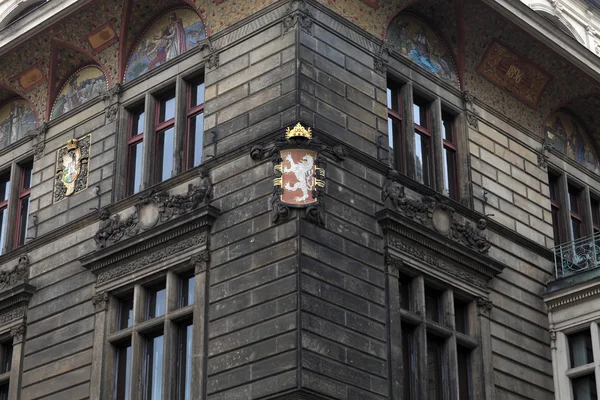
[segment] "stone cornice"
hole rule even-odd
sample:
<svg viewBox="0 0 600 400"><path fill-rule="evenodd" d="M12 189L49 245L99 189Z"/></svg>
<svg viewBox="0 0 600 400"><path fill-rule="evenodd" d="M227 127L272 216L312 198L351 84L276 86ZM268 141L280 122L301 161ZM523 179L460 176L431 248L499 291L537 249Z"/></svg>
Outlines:
<svg viewBox="0 0 600 400"><path fill-rule="evenodd" d="M594 286L596 287L589 288L572 293L559 297L552 299L545 300L547 306L550 311L571 306L583 301L590 300L597 297L600 297L600 286Z"/></svg>

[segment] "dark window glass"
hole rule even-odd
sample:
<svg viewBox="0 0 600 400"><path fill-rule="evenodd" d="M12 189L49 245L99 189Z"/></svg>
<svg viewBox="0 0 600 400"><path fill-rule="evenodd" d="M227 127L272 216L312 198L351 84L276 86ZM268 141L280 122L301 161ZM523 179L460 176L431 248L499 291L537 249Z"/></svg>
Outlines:
<svg viewBox="0 0 600 400"><path fill-rule="evenodd" d="M10 193L10 172L8 172L0 176L0 203L7 201L8 201Z"/></svg>
<svg viewBox="0 0 600 400"><path fill-rule="evenodd" d="M9 389L9 385L7 384L5 384L0 386L0 400L8 400Z"/></svg>
<svg viewBox="0 0 600 400"><path fill-rule="evenodd" d="M119 306L118 326L117 329L119 330L128 328L133 325L133 297L129 297L121 300Z"/></svg>
<svg viewBox="0 0 600 400"><path fill-rule="evenodd" d="M434 321L439 323L442 322L441 318L440 299L441 293L434 289L426 287L425 289L426 315L427 318Z"/></svg>
<svg viewBox="0 0 600 400"><path fill-rule="evenodd" d="M453 119L450 115L443 114L442 121L442 136L443 140L450 142L454 142L454 130Z"/></svg>
<svg viewBox="0 0 600 400"><path fill-rule="evenodd" d="M406 310L410 310L411 300L410 302L411 294L411 278L406 276L402 275L399 280L400 302L400 306Z"/></svg>
<svg viewBox="0 0 600 400"><path fill-rule="evenodd" d="M413 328L405 324L401 324L402 344L402 358L403 362L402 364L403 380L402 384L403 390L402 400L411 400L411 392L413 384L411 379L416 375L414 359L413 336Z"/></svg>
<svg viewBox="0 0 600 400"><path fill-rule="evenodd" d="M179 368L178 373L178 400L191 400L191 374L192 352L193 324L180 327L178 345L178 364Z"/></svg>
<svg viewBox="0 0 600 400"><path fill-rule="evenodd" d="M194 301L195 275L185 276L181 278L180 297L180 306L183 307L190 305L194 303Z"/></svg>
<svg viewBox="0 0 600 400"><path fill-rule="evenodd" d="M135 144L134 144L129 147L129 169L128 184L129 182L128 194L133 194L138 192L140 188L141 182L142 167L143 151L143 142L141 141Z"/></svg>
<svg viewBox="0 0 600 400"><path fill-rule="evenodd" d="M163 360L163 335L146 338L144 356L144 374L145 381L144 400L154 400L161 399L162 393Z"/></svg>
<svg viewBox="0 0 600 400"><path fill-rule="evenodd" d="M17 246L21 246L21 245L25 244L27 237L27 233L29 210L29 203L30 197L26 196L20 200L19 225L18 241Z"/></svg>
<svg viewBox="0 0 600 400"><path fill-rule="evenodd" d="M33 165L31 164L27 164L22 166L22 170L21 171L22 175L22 179L21 190L26 190L31 188L32 177L33 169Z"/></svg>
<svg viewBox="0 0 600 400"><path fill-rule="evenodd" d="M427 339L427 382L428 400L443 400L443 395L442 359L443 342L439 339L428 334Z"/></svg>
<svg viewBox="0 0 600 400"><path fill-rule="evenodd" d="M591 208L592 218L594 233L596 233L600 231L600 202L596 199L591 199Z"/></svg>
<svg viewBox="0 0 600 400"><path fill-rule="evenodd" d="M558 246L564 242L562 235L561 225L560 218L560 204L558 196L559 196L559 177L551 174L549 176L549 187L551 202L552 220L554 240L554 244Z"/></svg>
<svg viewBox="0 0 600 400"><path fill-rule="evenodd" d="M29 210L31 183L31 179L33 164L30 163L20 165L20 180L18 196L18 202L17 229L17 241L16 246L20 246L26 243L27 234Z"/></svg>
<svg viewBox="0 0 600 400"><path fill-rule="evenodd" d="M204 131L203 124L203 113L194 116L189 119L188 150L188 168L192 168L201 164L202 160L203 136Z"/></svg>
<svg viewBox="0 0 600 400"><path fill-rule="evenodd" d="M8 211L6 207L0 209L0 254L4 248L7 232L7 226L8 222L7 211Z"/></svg>
<svg viewBox="0 0 600 400"><path fill-rule="evenodd" d="M171 94L166 97L160 100L159 105L159 117L158 122L161 123L173 119L175 114L175 94Z"/></svg>
<svg viewBox="0 0 600 400"><path fill-rule="evenodd" d="M155 183L161 182L170 178L173 170L174 146L174 128L170 128L157 134L156 141L156 150Z"/></svg>
<svg viewBox="0 0 600 400"><path fill-rule="evenodd" d="M115 400L130 400L131 372L131 345L117 348L115 374Z"/></svg>
<svg viewBox="0 0 600 400"><path fill-rule="evenodd" d="M456 331L467 334L468 332L468 303L467 303L455 298L454 300L455 322L455 327Z"/></svg>
<svg viewBox="0 0 600 400"><path fill-rule="evenodd" d="M581 221L575 218L571 218L572 223L573 239L576 240L582 237L582 225Z"/></svg>
<svg viewBox="0 0 600 400"><path fill-rule="evenodd" d="M152 319L164 315L165 311L166 303L166 291L165 284L164 283L147 289L147 319Z"/></svg>
<svg viewBox="0 0 600 400"><path fill-rule="evenodd" d="M190 96L191 94L190 103L190 107L196 107L204 103L204 98L205 86L204 82L195 83L191 84L191 91Z"/></svg>
<svg viewBox="0 0 600 400"><path fill-rule="evenodd" d="M432 185L431 184L431 170L430 166L431 164L430 153L431 155L430 138L422 133L415 132L415 144L416 166L416 180L428 186Z"/></svg>
<svg viewBox="0 0 600 400"><path fill-rule="evenodd" d="M400 112L399 99L399 90L397 87L393 86L394 87L388 87L387 90L387 107L392 110L398 113Z"/></svg>
<svg viewBox="0 0 600 400"><path fill-rule="evenodd" d="M574 400L598 400L595 378L595 374L592 374L579 377L572 379L573 397Z"/></svg>
<svg viewBox="0 0 600 400"><path fill-rule="evenodd" d="M571 212L579 214L579 191L573 187L569 187L569 207L571 211Z"/></svg>
<svg viewBox="0 0 600 400"><path fill-rule="evenodd" d="M560 217L559 213L559 209L553 206L552 209L553 231L555 245L560 245L561 243L561 237L559 225L559 221Z"/></svg>
<svg viewBox="0 0 600 400"><path fill-rule="evenodd" d="M457 346L458 375L459 385L459 400L471 400L471 388L469 376L470 376L470 350L461 346Z"/></svg>
<svg viewBox="0 0 600 400"><path fill-rule="evenodd" d="M449 148L445 147L443 151L444 163L444 188L449 197L453 198L457 198L456 168L456 152Z"/></svg>
<svg viewBox="0 0 600 400"><path fill-rule="evenodd" d="M593 362L593 355L590 328L573 334L568 335L568 339L570 356L571 368L576 367Z"/></svg>
<svg viewBox="0 0 600 400"><path fill-rule="evenodd" d="M3 374L10 371L12 362L13 348L12 342L8 339L7 341L0 343L0 373Z"/></svg>

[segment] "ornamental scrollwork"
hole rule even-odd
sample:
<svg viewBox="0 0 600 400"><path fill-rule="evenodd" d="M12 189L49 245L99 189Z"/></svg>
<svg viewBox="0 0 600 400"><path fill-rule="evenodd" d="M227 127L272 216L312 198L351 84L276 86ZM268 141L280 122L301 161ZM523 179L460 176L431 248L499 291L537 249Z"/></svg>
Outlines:
<svg viewBox="0 0 600 400"><path fill-rule="evenodd" d="M198 254L194 255L190 258L190 264L194 267L195 275L207 271L210 260L210 251L206 250Z"/></svg>
<svg viewBox="0 0 600 400"><path fill-rule="evenodd" d="M313 23L312 16L311 12L309 11L305 0L294 0L291 4L288 10L288 14L285 18L283 22L284 32L287 32L293 28L297 23L301 29L307 33L307 34L312 35L312 27Z"/></svg>
<svg viewBox="0 0 600 400"><path fill-rule="evenodd" d="M26 313L26 308L24 307L19 307L8 312L0 315L0 324L5 324L12 321L17 319L24 318Z"/></svg>
<svg viewBox="0 0 600 400"><path fill-rule="evenodd" d="M10 271L0 271L0 291L3 291L7 289L12 288L20 284L28 283L29 279L29 259L27 255L22 255L19 259L17 266Z"/></svg>
<svg viewBox="0 0 600 400"><path fill-rule="evenodd" d="M477 298L477 305L481 313L490 313L493 308L493 304L490 300L483 298L479 297L481 298Z"/></svg>
<svg viewBox="0 0 600 400"><path fill-rule="evenodd" d="M99 293L94 295L92 298L92 304L94 305L96 312L100 312L106 310L107 308L109 297L107 292L102 292L104 293Z"/></svg>
<svg viewBox="0 0 600 400"><path fill-rule="evenodd" d="M15 327L14 327L10 330L10 334L13 339L13 344L17 344L22 342L24 340L26 331L26 323L22 323Z"/></svg>
<svg viewBox="0 0 600 400"><path fill-rule="evenodd" d="M542 141L542 145L538 152L537 156L538 166L543 169L546 169L548 165L549 159L548 153L553 149L553 147L552 143L545 139Z"/></svg>

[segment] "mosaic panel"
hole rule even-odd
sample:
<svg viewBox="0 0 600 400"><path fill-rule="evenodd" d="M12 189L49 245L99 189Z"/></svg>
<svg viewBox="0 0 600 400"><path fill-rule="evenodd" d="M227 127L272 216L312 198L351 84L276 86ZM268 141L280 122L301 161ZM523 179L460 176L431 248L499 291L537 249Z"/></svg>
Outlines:
<svg viewBox="0 0 600 400"><path fill-rule="evenodd" d="M437 33L430 28L424 21L412 15L404 14L399 14L392 22L388 31L387 40L388 44L396 51L422 68L442 79L451 83L458 87L459 83L453 58L450 52L444 42Z"/></svg>
<svg viewBox="0 0 600 400"><path fill-rule="evenodd" d="M97 67L86 67L78 71L69 78L63 87L55 100L50 119L54 119L64 114L99 95L107 89L107 81L103 72Z"/></svg>
<svg viewBox="0 0 600 400"><path fill-rule="evenodd" d="M36 117L34 112L30 105L24 100L20 99L16 99L0 107L0 149L25 137L28 132L36 128Z"/></svg>
<svg viewBox="0 0 600 400"><path fill-rule="evenodd" d="M578 163L595 172L599 171L599 164L597 154L593 144L584 128L576 118L568 113L561 111L557 111L550 115L546 120L544 124L544 133L545 137L552 145L555 150L559 151Z"/></svg>
<svg viewBox="0 0 600 400"><path fill-rule="evenodd" d="M154 22L144 34L136 45L128 63L124 79L125 82L136 78L142 74L156 67L161 65L192 48L206 36L204 24L196 13L189 9L177 9L167 13Z"/></svg>

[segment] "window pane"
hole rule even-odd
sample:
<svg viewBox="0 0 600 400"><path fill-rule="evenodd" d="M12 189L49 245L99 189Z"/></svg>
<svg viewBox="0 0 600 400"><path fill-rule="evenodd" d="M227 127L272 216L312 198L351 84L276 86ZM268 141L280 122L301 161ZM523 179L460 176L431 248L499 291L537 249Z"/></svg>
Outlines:
<svg viewBox="0 0 600 400"><path fill-rule="evenodd" d="M455 298L454 301L455 323L455 327L456 331L466 334L468 334L468 303L467 303Z"/></svg>
<svg viewBox="0 0 600 400"><path fill-rule="evenodd" d="M592 218L593 224L597 226L600 225L599 213L600 209L600 204L598 200L592 199L591 202L592 214Z"/></svg>
<svg viewBox="0 0 600 400"><path fill-rule="evenodd" d="M416 375L413 353L414 352L412 335L413 333L412 327L403 323L401 326L402 342L402 356L403 362L402 366L403 376L403 380L402 384L403 390L403 400L411 400L411 391L412 383L411 378Z"/></svg>
<svg viewBox="0 0 600 400"><path fill-rule="evenodd" d="M156 183L169 179L171 177L173 168L174 146L174 128L171 128L157 134L157 144L156 148L157 156L157 161L155 173Z"/></svg>
<svg viewBox="0 0 600 400"><path fill-rule="evenodd" d="M552 215L553 227L554 241L555 245L560 245L562 242L560 231L560 225L559 221L560 221L559 209L553 206L552 207Z"/></svg>
<svg viewBox="0 0 600 400"><path fill-rule="evenodd" d="M115 396L116 400L130 400L131 370L131 345L126 346L117 349L115 376Z"/></svg>
<svg viewBox="0 0 600 400"><path fill-rule="evenodd" d="M573 334L568 335L571 368L587 364L593 362L593 357L590 328Z"/></svg>
<svg viewBox="0 0 600 400"><path fill-rule="evenodd" d="M191 276L183 277L181 278L180 299L180 306L183 307L190 305L194 303L195 276L193 275Z"/></svg>
<svg viewBox="0 0 600 400"><path fill-rule="evenodd" d="M398 95L399 91L396 87L388 87L387 90L387 107L392 110L399 113L400 112L399 107Z"/></svg>
<svg viewBox="0 0 600 400"><path fill-rule="evenodd" d="M400 285L399 289L400 293L400 306L406 310L410 310L411 286L411 278L406 276L401 275L399 279L399 283Z"/></svg>
<svg viewBox="0 0 600 400"><path fill-rule="evenodd" d="M427 106L425 102L415 99L413 106L413 113L414 123L424 128L428 128L427 113Z"/></svg>
<svg viewBox="0 0 600 400"><path fill-rule="evenodd" d="M574 213L579 214L579 192L575 189L571 187L569 187L569 191L568 195L569 201L569 209Z"/></svg>
<svg viewBox="0 0 600 400"><path fill-rule="evenodd" d="M581 238L582 236L581 231L582 225L580 221L574 218L571 218L572 224L573 239L575 240Z"/></svg>
<svg viewBox="0 0 600 400"><path fill-rule="evenodd" d="M27 237L27 232L29 209L29 196L28 196L20 200L19 226L18 246L24 245Z"/></svg>
<svg viewBox="0 0 600 400"><path fill-rule="evenodd" d="M470 351L463 347L457 346L458 375L459 385L459 400L471 400L471 390L469 377L470 375Z"/></svg>
<svg viewBox="0 0 600 400"><path fill-rule="evenodd" d="M598 400L595 379L595 374L592 374L572 379L573 395L574 400Z"/></svg>
<svg viewBox="0 0 600 400"><path fill-rule="evenodd" d="M0 210L0 254L4 248L7 233L6 229L7 229L8 218L7 217L7 208L4 208Z"/></svg>
<svg viewBox="0 0 600 400"><path fill-rule="evenodd" d="M394 143L401 143L401 126L399 121L388 117L388 138L390 149L390 157L392 166L399 171L403 171L403 168L401 166L401 146L399 145L394 148Z"/></svg>
<svg viewBox="0 0 600 400"><path fill-rule="evenodd" d="M447 115L443 115L442 120L442 139L450 142L453 142L454 138L453 127L453 118Z"/></svg>
<svg viewBox="0 0 600 400"><path fill-rule="evenodd" d="M433 400L443 400L442 391L442 354L443 344L441 340L428 334L427 339L427 388L429 396L426 399Z"/></svg>
<svg viewBox="0 0 600 400"><path fill-rule="evenodd" d="M173 94L160 100L159 107L159 123L167 121L174 118L175 108L175 98L174 94Z"/></svg>
<svg viewBox="0 0 600 400"><path fill-rule="evenodd" d="M192 84L191 89L191 98L190 105L191 107L195 107L204 103L204 97L205 85L203 81L202 83L198 83Z"/></svg>
<svg viewBox="0 0 600 400"><path fill-rule="evenodd" d="M131 137L144 133L145 113L142 111L135 113L132 114L132 130L130 135Z"/></svg>
<svg viewBox="0 0 600 400"><path fill-rule="evenodd" d="M441 313L440 304L440 299L441 293L431 288L425 288L426 316L427 318L436 322L441 322L440 311Z"/></svg>
<svg viewBox="0 0 600 400"><path fill-rule="evenodd" d="M8 200L9 199L10 191L10 173L7 173L7 174L1 177L0 178L0 202L3 202Z"/></svg>
<svg viewBox="0 0 600 400"><path fill-rule="evenodd" d="M154 400L161 399L162 393L163 360L163 336L162 335L152 338L148 338L146 342L145 363L146 384L145 389L145 400Z"/></svg>
<svg viewBox="0 0 600 400"><path fill-rule="evenodd" d="M188 168L192 168L201 164L202 159L203 137L204 130L203 125L203 113L191 117L189 121L188 152Z"/></svg>
<svg viewBox="0 0 600 400"><path fill-rule="evenodd" d="M119 313L117 330L125 329L131 327L133 324L133 298L129 297L120 301L119 308Z"/></svg>
<svg viewBox="0 0 600 400"><path fill-rule="evenodd" d="M456 154L453 149L444 148L443 154L444 160L444 187L449 197L456 199L457 192L456 173Z"/></svg>
<svg viewBox="0 0 600 400"><path fill-rule="evenodd" d="M128 169L129 167L128 186L128 194L133 194L138 192L140 188L141 182L142 167L143 149L143 142L141 141L136 144L129 146L129 162Z"/></svg>
<svg viewBox="0 0 600 400"><path fill-rule="evenodd" d="M192 336L193 325L188 325L180 328L179 347L179 365L178 380L179 378L178 387L178 400L191 400L191 380L192 346L192 342L193 334Z"/></svg>
<svg viewBox="0 0 600 400"><path fill-rule="evenodd" d="M3 384L5 385L0 386L0 400L8 400L9 389L9 385L7 384Z"/></svg>
<svg viewBox="0 0 600 400"><path fill-rule="evenodd" d="M162 285L153 287L148 289L147 294L148 298L147 305L147 319L152 319L164 315L165 311L166 303L166 288L163 282Z"/></svg>
<svg viewBox="0 0 600 400"><path fill-rule="evenodd" d="M415 133L415 144L416 166L416 180L424 184L425 185L430 186L431 179L430 172L430 142L429 138L416 132Z"/></svg>
<svg viewBox="0 0 600 400"><path fill-rule="evenodd" d="M5 373L10 371L12 362L13 348L12 341L7 341L0 344L1 359L0 360L0 373Z"/></svg>
<svg viewBox="0 0 600 400"><path fill-rule="evenodd" d="M549 178L549 188L550 196L551 200L556 201L558 201L558 195L557 191L558 183L558 177L550 175Z"/></svg>

